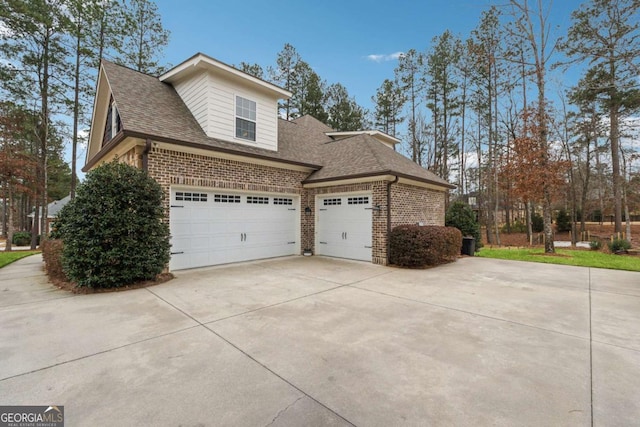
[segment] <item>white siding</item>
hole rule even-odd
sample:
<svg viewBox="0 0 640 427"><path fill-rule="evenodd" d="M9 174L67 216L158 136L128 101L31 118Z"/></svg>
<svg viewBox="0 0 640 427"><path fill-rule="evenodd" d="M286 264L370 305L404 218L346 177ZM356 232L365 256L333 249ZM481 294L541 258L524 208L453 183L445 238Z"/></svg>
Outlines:
<svg viewBox="0 0 640 427"><path fill-rule="evenodd" d="M204 72L195 75L175 85L176 90L192 113L207 135L211 137L246 145L277 151L277 99L268 96L263 93L242 85L242 83L225 79L215 74ZM235 137L235 96L239 96L256 102L256 141L249 141Z"/></svg>
<svg viewBox="0 0 640 427"><path fill-rule="evenodd" d="M174 86L177 92L202 128L206 134L208 124L207 122L208 118L207 109L208 111L207 98L207 93L208 89L207 85L208 81L208 77L206 73L202 72L187 80L181 81Z"/></svg>

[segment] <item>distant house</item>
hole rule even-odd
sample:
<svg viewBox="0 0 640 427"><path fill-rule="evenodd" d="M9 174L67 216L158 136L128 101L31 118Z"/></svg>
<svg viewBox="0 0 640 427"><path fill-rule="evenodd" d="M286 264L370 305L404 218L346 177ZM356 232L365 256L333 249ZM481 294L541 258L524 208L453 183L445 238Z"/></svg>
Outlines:
<svg viewBox="0 0 640 427"><path fill-rule="evenodd" d="M379 131L337 132L309 115L289 121L278 118L278 101L292 96L290 92L202 54L196 54L159 77L153 77L103 60L99 74L84 172L115 159L146 170L164 188L166 210L172 238L172 254L169 268L174 270L312 252L316 254L387 264L388 254L388 233L395 225L420 223L444 226L445 194L453 186L400 154L394 148L400 141Z"/></svg>
<svg viewBox="0 0 640 427"><path fill-rule="evenodd" d="M47 234L51 232L51 224L55 219L60 211L70 200L70 195L69 195L58 201L54 201L48 204L47 209L48 214L47 215L47 228L46 232ZM34 211L27 216L33 221L35 216ZM39 218L41 217L42 213L42 209L40 209Z"/></svg>

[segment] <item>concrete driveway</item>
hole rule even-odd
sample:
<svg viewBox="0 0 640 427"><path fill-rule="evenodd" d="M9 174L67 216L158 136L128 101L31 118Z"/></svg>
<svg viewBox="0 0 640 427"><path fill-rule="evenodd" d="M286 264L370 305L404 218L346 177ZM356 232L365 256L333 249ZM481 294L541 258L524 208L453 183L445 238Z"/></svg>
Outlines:
<svg viewBox="0 0 640 427"><path fill-rule="evenodd" d="M406 270L318 257L297 257L181 272L174 281L149 288L115 293L76 296L51 288L41 271L41 259L34 255L0 270L0 404L64 405L67 425L258 426L533 425L604 426L637 425L640 418L640 274L635 273L469 258L431 270Z"/></svg>

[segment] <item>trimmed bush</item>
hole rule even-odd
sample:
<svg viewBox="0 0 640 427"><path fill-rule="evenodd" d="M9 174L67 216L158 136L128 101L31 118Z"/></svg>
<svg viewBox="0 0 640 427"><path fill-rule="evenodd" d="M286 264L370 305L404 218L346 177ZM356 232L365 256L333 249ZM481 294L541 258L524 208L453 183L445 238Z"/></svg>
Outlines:
<svg viewBox="0 0 640 427"><path fill-rule="evenodd" d="M482 247L482 243L480 227L476 219L475 212L467 204L458 201L451 204L446 213L445 220L445 225L448 227L454 227L461 231L463 236L472 236L475 240L475 247L477 252Z"/></svg>
<svg viewBox="0 0 640 427"><path fill-rule="evenodd" d="M43 242L41 249L44 262L45 262L45 270L49 278L53 281L59 280L67 282L68 280L63 270L62 256L63 250L63 244L62 240L56 239L50 239Z"/></svg>
<svg viewBox="0 0 640 427"><path fill-rule="evenodd" d="M462 234L459 229L453 227L433 226L402 225L394 228L390 234L390 263L406 267L417 267L432 266L455 261L460 253L460 249L462 245Z"/></svg>
<svg viewBox="0 0 640 427"><path fill-rule="evenodd" d="M113 162L101 166L88 173L84 182L78 186L76 196L60 213L55 225L56 233L64 241L63 256L63 268L67 277L81 287L100 288L111 288L129 285L139 281L152 280L164 269L170 259L169 226L164 220L163 193L159 184L142 171L122 163Z"/></svg>
<svg viewBox="0 0 640 427"><path fill-rule="evenodd" d="M30 246L31 244L31 233L26 231L24 231L14 232L12 240L12 244L16 246Z"/></svg>
<svg viewBox="0 0 640 427"><path fill-rule="evenodd" d="M571 219L569 215L565 209L560 209L557 215L556 220L556 228L558 233L566 232L570 232L572 227L571 224Z"/></svg>
<svg viewBox="0 0 640 427"><path fill-rule="evenodd" d="M613 253L626 253L631 247L631 246L630 242L624 239L614 239L614 240L608 243L609 250Z"/></svg>

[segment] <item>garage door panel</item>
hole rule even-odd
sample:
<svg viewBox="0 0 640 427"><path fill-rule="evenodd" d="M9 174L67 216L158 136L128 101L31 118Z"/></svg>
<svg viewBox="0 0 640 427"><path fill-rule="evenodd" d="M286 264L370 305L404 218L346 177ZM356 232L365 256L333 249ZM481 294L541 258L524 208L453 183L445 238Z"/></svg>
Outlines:
<svg viewBox="0 0 640 427"><path fill-rule="evenodd" d="M371 261L372 231L372 223L371 194L359 194L357 195L330 195L317 198L317 243L316 250L317 254L344 258Z"/></svg>
<svg viewBox="0 0 640 427"><path fill-rule="evenodd" d="M215 190L172 190L171 197L170 223L172 238L172 257L170 265L171 270L228 263L279 256L291 255L297 253L297 244L288 244L297 240L299 218L296 210L297 198L282 195L252 194L247 195ZM176 196L179 191L184 199L189 197L194 200L176 200ZM179 255L174 252L184 252Z"/></svg>

